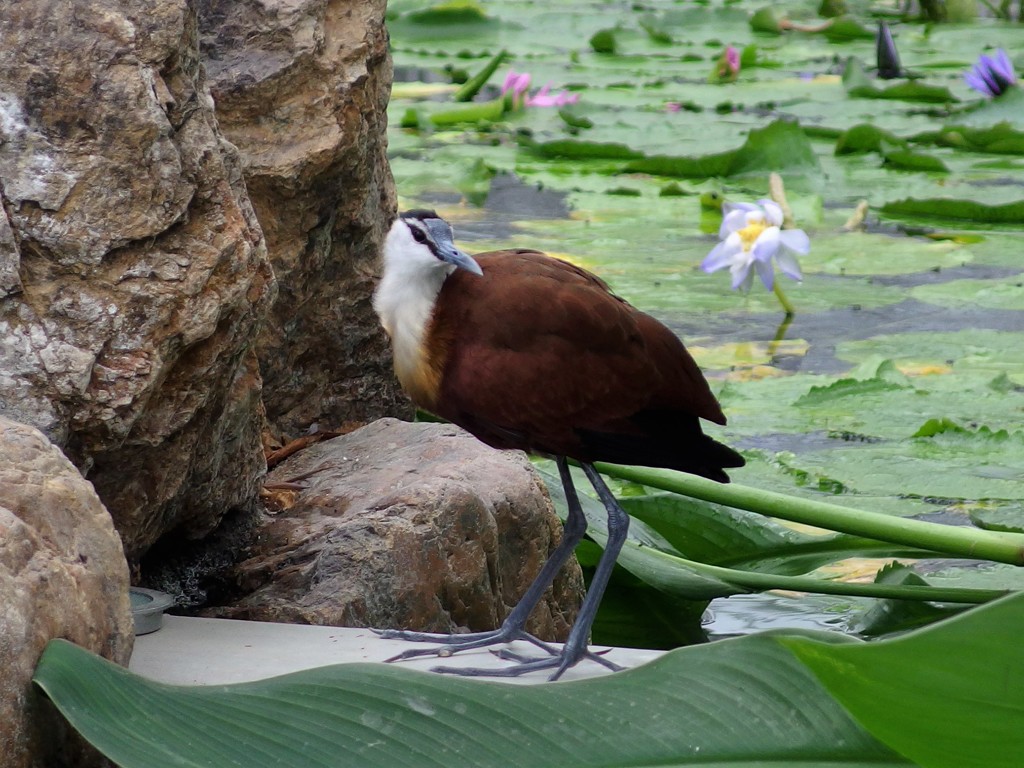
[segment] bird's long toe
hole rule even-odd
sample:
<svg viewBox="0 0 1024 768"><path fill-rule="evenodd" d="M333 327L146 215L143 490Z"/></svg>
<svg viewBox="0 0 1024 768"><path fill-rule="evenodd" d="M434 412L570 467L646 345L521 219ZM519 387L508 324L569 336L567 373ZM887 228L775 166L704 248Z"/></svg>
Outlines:
<svg viewBox="0 0 1024 768"><path fill-rule="evenodd" d="M418 632L405 630L382 629L371 629L372 632L382 639L389 639L406 641L411 642L431 642L445 644L453 644L466 639L469 635Z"/></svg>
<svg viewBox="0 0 1024 768"><path fill-rule="evenodd" d="M515 661L513 665L504 668L432 667L431 672L471 677L516 677L538 671L555 670L548 679L552 681L557 680L566 671L584 659L596 662L612 671L621 671L625 668L603 657L607 651L595 652L585 648L580 652L567 648L544 657L535 657L519 653L510 649L504 648L492 652L501 659Z"/></svg>
<svg viewBox="0 0 1024 768"><path fill-rule="evenodd" d="M442 634L415 632L400 630L372 630L383 639L393 639L414 642L423 642L434 643L434 647L408 649L387 659L387 663L429 656L449 656L455 653L523 640L531 643L547 653L551 657L560 655L559 649L520 629L503 627L492 631L463 634Z"/></svg>
<svg viewBox="0 0 1024 768"><path fill-rule="evenodd" d="M588 649L581 654L577 655L570 653L557 653L553 655L566 662L563 670L575 665L584 659L595 662L613 671L621 671L625 668L603 657L610 649L595 652ZM529 656L506 648L492 651L495 655L504 660L514 661L520 663L528 663L545 660L545 657Z"/></svg>

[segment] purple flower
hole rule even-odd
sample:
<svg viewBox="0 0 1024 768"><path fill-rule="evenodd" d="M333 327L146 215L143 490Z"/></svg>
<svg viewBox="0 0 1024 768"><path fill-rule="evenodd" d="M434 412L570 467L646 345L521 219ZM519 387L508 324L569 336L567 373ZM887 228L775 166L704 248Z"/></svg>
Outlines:
<svg viewBox="0 0 1024 768"><path fill-rule="evenodd" d="M981 55L978 61L965 75L965 81L969 87L989 97L994 98L1005 92L1008 88L1017 84L1017 79L1013 65L1004 49L999 48L993 56Z"/></svg>
<svg viewBox="0 0 1024 768"><path fill-rule="evenodd" d="M764 198L756 203L724 203L723 208L723 219L719 234L721 242L711 251L700 266L708 274L728 266L732 275L732 288L747 291L751 286L755 272L769 291L774 288L774 260L784 274L795 280L803 278L795 254L806 255L810 249L809 238L803 230L796 229L782 230L783 214L779 204Z"/></svg>
<svg viewBox="0 0 1024 768"><path fill-rule="evenodd" d="M527 73L517 73L511 69L502 86L501 95L511 93L514 107L522 106L531 107L560 107L579 102L579 94L562 91L552 95L550 91L550 84L546 84L531 96L527 94L531 79L531 75Z"/></svg>

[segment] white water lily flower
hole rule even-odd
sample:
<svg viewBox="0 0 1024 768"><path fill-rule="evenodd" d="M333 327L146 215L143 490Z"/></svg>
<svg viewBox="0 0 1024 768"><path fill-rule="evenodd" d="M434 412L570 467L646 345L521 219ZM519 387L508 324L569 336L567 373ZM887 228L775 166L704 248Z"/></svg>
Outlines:
<svg viewBox="0 0 1024 768"><path fill-rule="evenodd" d="M803 278L795 255L806 255L810 249L809 238L803 230L796 229L782 230L783 216L781 207L770 199L760 199L757 204L745 203L724 203L723 208L723 219L719 234L721 242L711 251L700 266L708 274L728 266L732 275L732 288L747 291L751 286L755 272L769 291L774 287L774 261L785 275L798 281Z"/></svg>

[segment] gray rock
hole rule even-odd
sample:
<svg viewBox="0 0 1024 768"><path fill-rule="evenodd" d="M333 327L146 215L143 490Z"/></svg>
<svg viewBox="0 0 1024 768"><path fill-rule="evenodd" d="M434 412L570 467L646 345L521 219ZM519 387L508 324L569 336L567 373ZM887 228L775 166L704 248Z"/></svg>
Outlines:
<svg viewBox="0 0 1024 768"><path fill-rule="evenodd" d="M240 150L248 191L265 235L280 291L258 345L268 420L283 439L296 438L314 423L331 430L349 422L364 423L383 415L413 414L392 373L389 346L370 305L381 244L396 210L395 190L386 156L386 109L392 76L384 19L385 0L338 4L317 0L198 0L202 47L221 130Z"/></svg>
<svg viewBox="0 0 1024 768"><path fill-rule="evenodd" d="M274 282L260 228L246 194L237 152L220 135L199 57L196 18L187 0L73 0L57 3L34 0L6 0L0 32L0 189L6 217L0 216L0 376L0 413L42 429L92 481L115 520L130 558L136 559L168 529L198 537L213 528L229 508L253 502L264 467L261 442L260 380L253 343L274 294Z"/></svg>
<svg viewBox="0 0 1024 768"><path fill-rule="evenodd" d="M47 641L62 637L120 664L128 663L134 638L128 591L130 577L121 544L109 515L93 489L68 460L37 430L0 417L0 607L0 746L4 768L42 768L66 762L68 750L75 750L54 710L44 704L30 680ZM95 756L78 755L76 765L95 764Z"/></svg>
<svg viewBox="0 0 1024 768"><path fill-rule="evenodd" d="M561 528L542 482L522 453L493 451L453 425L410 424L386 418L344 436L310 447L276 468L267 479L271 493L288 494L289 483L303 486L278 514L268 517L248 558L237 565L230 578L243 595L227 605L203 611L207 616L332 625L405 628L439 632L477 631L498 627L560 539ZM559 574L552 589L531 618L528 630L551 641L565 639L583 595L580 568L574 561Z"/></svg>

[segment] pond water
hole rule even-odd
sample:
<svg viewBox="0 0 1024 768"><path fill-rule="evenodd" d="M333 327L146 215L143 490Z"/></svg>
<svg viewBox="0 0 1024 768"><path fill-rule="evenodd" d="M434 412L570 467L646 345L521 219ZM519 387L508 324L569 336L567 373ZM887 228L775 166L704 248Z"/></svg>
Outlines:
<svg viewBox="0 0 1024 768"><path fill-rule="evenodd" d="M497 0L454 13L422 12L430 3L397 0L388 9L397 82L389 111L391 160L402 207L432 206L453 223L457 238L469 252L526 245L572 261L599 273L617 293L679 332L705 371L731 422L713 434L744 452L749 465L732 475L741 484L896 514L963 524L998 519L1006 527L1024 526L1024 100L1018 90L991 101L967 89L962 74L981 53L1001 45L1024 64L1020 27L995 20L929 26L901 21L892 6L850 2L851 16L823 32L764 32L754 27L755 3L614 2ZM781 173L795 221L811 238L800 284L780 278L797 314L787 325L776 298L757 283L747 295L730 290L728 273L705 274L698 266L717 241L719 213L701 206L702 193L750 203L768 195L768 175ZM798 612L796 622L845 627L863 606L830 604L823 610L770 595L736 600L718 612L744 627L752 610L760 628ZM562 108L499 106L498 87L510 69L532 74L531 92L545 84L578 95L578 103ZM1024 582L1012 567L950 564L928 574L931 582L1009 588ZM502 49L508 54L470 105L492 105L486 116L451 122L457 83L478 72ZM875 26L881 17L890 23L908 79L875 79ZM817 2L772 5L776 17L816 26ZM734 82L711 77L726 46L735 46L744 61ZM831 564L828 578L865 579L863 562ZM844 227L861 199L869 206L861 226Z"/></svg>

